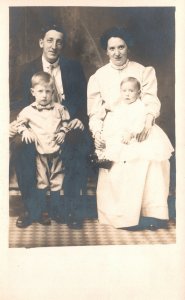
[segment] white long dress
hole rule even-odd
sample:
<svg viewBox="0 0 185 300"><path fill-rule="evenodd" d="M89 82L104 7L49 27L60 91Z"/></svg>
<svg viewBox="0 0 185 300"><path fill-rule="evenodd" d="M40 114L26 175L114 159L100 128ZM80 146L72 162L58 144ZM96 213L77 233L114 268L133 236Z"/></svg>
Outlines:
<svg viewBox="0 0 185 300"><path fill-rule="evenodd" d="M98 218L100 223L105 224L109 224L117 228L133 226L137 225L141 216L152 217L160 219L168 219L168 208L167 201L169 190L169 185L170 163L169 165L168 155L162 160L153 160L140 158L138 157L134 159L120 160L114 163L111 169L100 169L99 172L97 188L97 196ZM145 106L146 113L150 113L157 117L160 110L160 102L157 96L157 82L155 74L155 70L151 67L145 67L135 62L128 61L122 69L117 69L110 63L99 69L90 79L88 85L88 112L90 120L89 125L94 136L96 132L101 132L103 120L101 117L101 112L103 105L111 111L120 94L120 83L124 78L130 76L135 77L141 82L141 99Z"/></svg>

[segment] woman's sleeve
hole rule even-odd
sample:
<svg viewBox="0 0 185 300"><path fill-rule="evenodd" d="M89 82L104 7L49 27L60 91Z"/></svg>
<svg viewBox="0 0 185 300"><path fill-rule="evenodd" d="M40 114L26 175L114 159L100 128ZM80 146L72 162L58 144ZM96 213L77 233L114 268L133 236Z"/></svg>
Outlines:
<svg viewBox="0 0 185 300"><path fill-rule="evenodd" d="M154 68L152 67L146 67L144 70L142 78L141 97L142 100L145 105L147 113L148 114L152 114L155 118L159 116L161 104L157 96L157 80Z"/></svg>
<svg viewBox="0 0 185 300"><path fill-rule="evenodd" d="M103 101L101 95L101 93L98 81L96 77L96 74L95 74L91 76L88 83L87 92L87 108L89 119L89 127L93 134L93 137L96 133L97 132L101 132L103 124L104 112L105 110L103 106Z"/></svg>

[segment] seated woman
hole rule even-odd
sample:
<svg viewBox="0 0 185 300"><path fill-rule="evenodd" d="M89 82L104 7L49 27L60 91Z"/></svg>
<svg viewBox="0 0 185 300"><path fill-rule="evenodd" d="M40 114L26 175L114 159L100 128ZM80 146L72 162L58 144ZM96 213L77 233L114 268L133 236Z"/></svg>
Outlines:
<svg viewBox="0 0 185 300"><path fill-rule="evenodd" d="M168 209L167 200L168 196L170 167L168 157L162 160L142 159L138 158L121 161L115 161L110 170L100 168L99 173L97 189L97 202L99 222L103 224L110 224L116 228L139 229L157 229L165 226L168 219ZM123 28L110 28L101 38L101 45L107 52L110 62L96 71L96 73L90 77L88 85L88 105L89 125L93 135L95 142L96 149L100 150L105 149L105 141L101 135L101 131L106 119L104 111L112 111L120 95L120 83L127 77L135 77L141 85L141 100L145 107L145 121L142 131L136 137L138 142L142 142L146 140L150 134L155 120L159 115L160 111L160 102L157 96L157 82L154 67L144 67L144 66L128 59L128 48L132 46L132 40L128 32ZM140 215L147 218L144 227L140 221Z"/></svg>

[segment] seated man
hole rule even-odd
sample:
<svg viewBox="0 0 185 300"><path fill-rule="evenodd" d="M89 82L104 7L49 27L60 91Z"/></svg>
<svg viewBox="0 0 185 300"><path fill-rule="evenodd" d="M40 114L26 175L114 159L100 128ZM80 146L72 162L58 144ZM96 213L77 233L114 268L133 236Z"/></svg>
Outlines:
<svg viewBox="0 0 185 300"><path fill-rule="evenodd" d="M36 72L43 71L50 73L53 78L55 86L55 97L59 103L63 104L68 109L71 119L69 125L70 133L66 138L65 147L62 153L62 159L64 163L65 175L63 184L65 200L65 208L66 214L57 222L61 223L66 222L70 228L82 228L82 217L80 203L80 196L81 190L86 183L87 177L86 157L89 147L89 137L87 129L86 96L86 80L81 65L76 61L70 60L60 55L65 42L65 35L64 31L61 27L52 24L42 29L39 42L39 45L42 50L42 55L33 61L23 66L18 80L16 86L13 90L11 102L12 104L12 111L18 103L21 109L33 102L30 90L30 82L31 78ZM25 206L25 215L19 217L16 224L19 228L24 228L30 225L36 218L34 206L35 190L35 151L31 145L22 145L15 151L21 151L21 155L16 156L15 161L16 172L19 186ZM42 220L43 225L49 225L51 222L48 210L48 216ZM14 101L21 98L21 101Z"/></svg>

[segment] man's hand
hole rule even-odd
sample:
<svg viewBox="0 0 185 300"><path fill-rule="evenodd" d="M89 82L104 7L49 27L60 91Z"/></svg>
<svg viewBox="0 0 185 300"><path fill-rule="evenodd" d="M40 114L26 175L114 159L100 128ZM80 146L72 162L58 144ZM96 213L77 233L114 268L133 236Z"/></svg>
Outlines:
<svg viewBox="0 0 185 300"><path fill-rule="evenodd" d="M68 129L71 130L79 129L83 131L84 130L84 126L82 122L78 119L74 119L70 121L68 125Z"/></svg>
<svg viewBox="0 0 185 300"><path fill-rule="evenodd" d="M14 121L10 123L9 126L9 137L12 138L17 134L18 126L17 121Z"/></svg>
<svg viewBox="0 0 185 300"><path fill-rule="evenodd" d="M95 145L96 149L100 150L105 148L105 142L101 137L100 131L99 133L98 131L95 135Z"/></svg>
<svg viewBox="0 0 185 300"><path fill-rule="evenodd" d="M63 143L65 139L66 133L62 132L60 132L55 135L55 139L57 143L58 144L62 144Z"/></svg>
<svg viewBox="0 0 185 300"><path fill-rule="evenodd" d="M26 122L23 120L15 120L9 124L9 137L12 138L18 133L18 129L20 125L21 126Z"/></svg>
<svg viewBox="0 0 185 300"><path fill-rule="evenodd" d="M142 132L138 134L137 134L136 138L138 142L142 142L142 141L146 140L150 133L151 129L153 125L154 117L150 114L149 113L146 117L145 126Z"/></svg>
<svg viewBox="0 0 185 300"><path fill-rule="evenodd" d="M35 136L31 130L27 129L25 129L22 134L22 141L25 141L26 144L30 143L35 142Z"/></svg>

